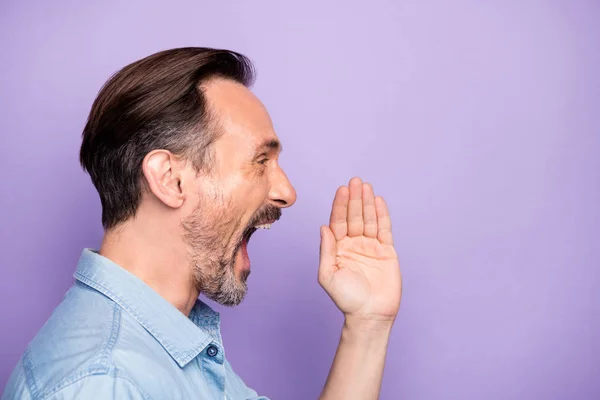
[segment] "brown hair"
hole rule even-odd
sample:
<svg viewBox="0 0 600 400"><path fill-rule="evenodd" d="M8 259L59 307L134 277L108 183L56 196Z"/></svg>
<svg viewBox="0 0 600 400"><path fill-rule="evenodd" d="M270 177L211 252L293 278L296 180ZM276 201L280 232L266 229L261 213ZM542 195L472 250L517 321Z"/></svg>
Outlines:
<svg viewBox="0 0 600 400"><path fill-rule="evenodd" d="M214 77L222 77L250 86L255 78L253 64L245 56L232 51L207 48L188 47L162 51L128 65L112 76L100 91L93 105L83 132L80 154L80 164L89 174L100 196L102 207L102 224L107 230L135 215L142 193L142 176L141 164L146 154L155 149L165 149L190 159L198 170L206 168L209 146L218 138L218 131L210 124L211 120L201 84Z"/></svg>

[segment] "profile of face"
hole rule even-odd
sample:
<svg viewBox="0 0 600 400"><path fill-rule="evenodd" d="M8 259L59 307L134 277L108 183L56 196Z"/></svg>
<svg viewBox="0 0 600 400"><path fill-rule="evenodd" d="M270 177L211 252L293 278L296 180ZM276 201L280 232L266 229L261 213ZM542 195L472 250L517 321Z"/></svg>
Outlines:
<svg viewBox="0 0 600 400"><path fill-rule="evenodd" d="M196 205L182 221L183 237L189 248L195 282L199 292L222 305L231 306L239 304L245 297L247 290L246 280L251 271L247 247L249 239L257 229L267 228L281 217L281 209L293 205L297 194L278 162L281 147L268 113L257 97L243 85L226 79L214 79L204 85L204 91L212 116L222 134L213 144L210 161L212 165L208 173L196 174L197 198L191 199Z"/></svg>

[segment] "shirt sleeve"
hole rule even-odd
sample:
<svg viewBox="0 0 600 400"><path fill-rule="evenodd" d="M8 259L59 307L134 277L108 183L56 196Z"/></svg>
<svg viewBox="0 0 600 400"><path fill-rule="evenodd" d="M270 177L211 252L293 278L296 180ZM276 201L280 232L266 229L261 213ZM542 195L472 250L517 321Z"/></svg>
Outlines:
<svg viewBox="0 0 600 400"><path fill-rule="evenodd" d="M31 395L28 388L24 371L23 367L22 358L12 372L8 382L5 387L1 400L12 400L16 399L23 400L31 400Z"/></svg>
<svg viewBox="0 0 600 400"><path fill-rule="evenodd" d="M90 375L76 381L66 386L48 397L47 400L64 400L87 399L100 399L113 400L121 399L144 400L152 400L143 391L127 379L119 376L113 376L109 374L104 374L100 375Z"/></svg>

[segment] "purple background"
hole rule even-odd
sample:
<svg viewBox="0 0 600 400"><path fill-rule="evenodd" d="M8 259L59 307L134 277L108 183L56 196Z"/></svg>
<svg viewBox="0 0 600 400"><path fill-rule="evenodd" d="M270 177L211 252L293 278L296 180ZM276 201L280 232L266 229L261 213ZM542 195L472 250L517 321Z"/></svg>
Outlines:
<svg viewBox="0 0 600 400"><path fill-rule="evenodd" d="M80 133L97 90L113 72L126 64L161 49L191 45L223 47L241 51L255 60L259 75L255 91L268 107L286 149L281 160L298 192L298 202L271 231L255 236L250 251L254 266L247 301L238 308L222 310L226 351L237 372L255 389L275 399L316 399L328 373L343 319L316 282L320 223L326 222L335 188L356 174L369 181L389 202L405 281L402 307L390 341L381 399L591 399L600 397L600 326L599 316L600 200L600 3L596 1L384 1L368 2L183 1L4 1L0 5L0 153L1 190L0 205L0 390L24 348L63 297L82 247L97 247L102 236L99 199L77 162Z"/></svg>

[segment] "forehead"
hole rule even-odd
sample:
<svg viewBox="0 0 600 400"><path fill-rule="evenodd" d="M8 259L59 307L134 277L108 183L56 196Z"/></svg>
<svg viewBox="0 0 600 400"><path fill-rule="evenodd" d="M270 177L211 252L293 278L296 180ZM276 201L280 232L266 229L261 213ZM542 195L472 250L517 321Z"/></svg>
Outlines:
<svg viewBox="0 0 600 400"><path fill-rule="evenodd" d="M278 140L273 127L271 119L264 105L248 88L241 84L227 79L215 78L203 85L204 92L208 102L208 107L224 133L218 141L224 142L230 145L244 146L251 150L270 140Z"/></svg>

